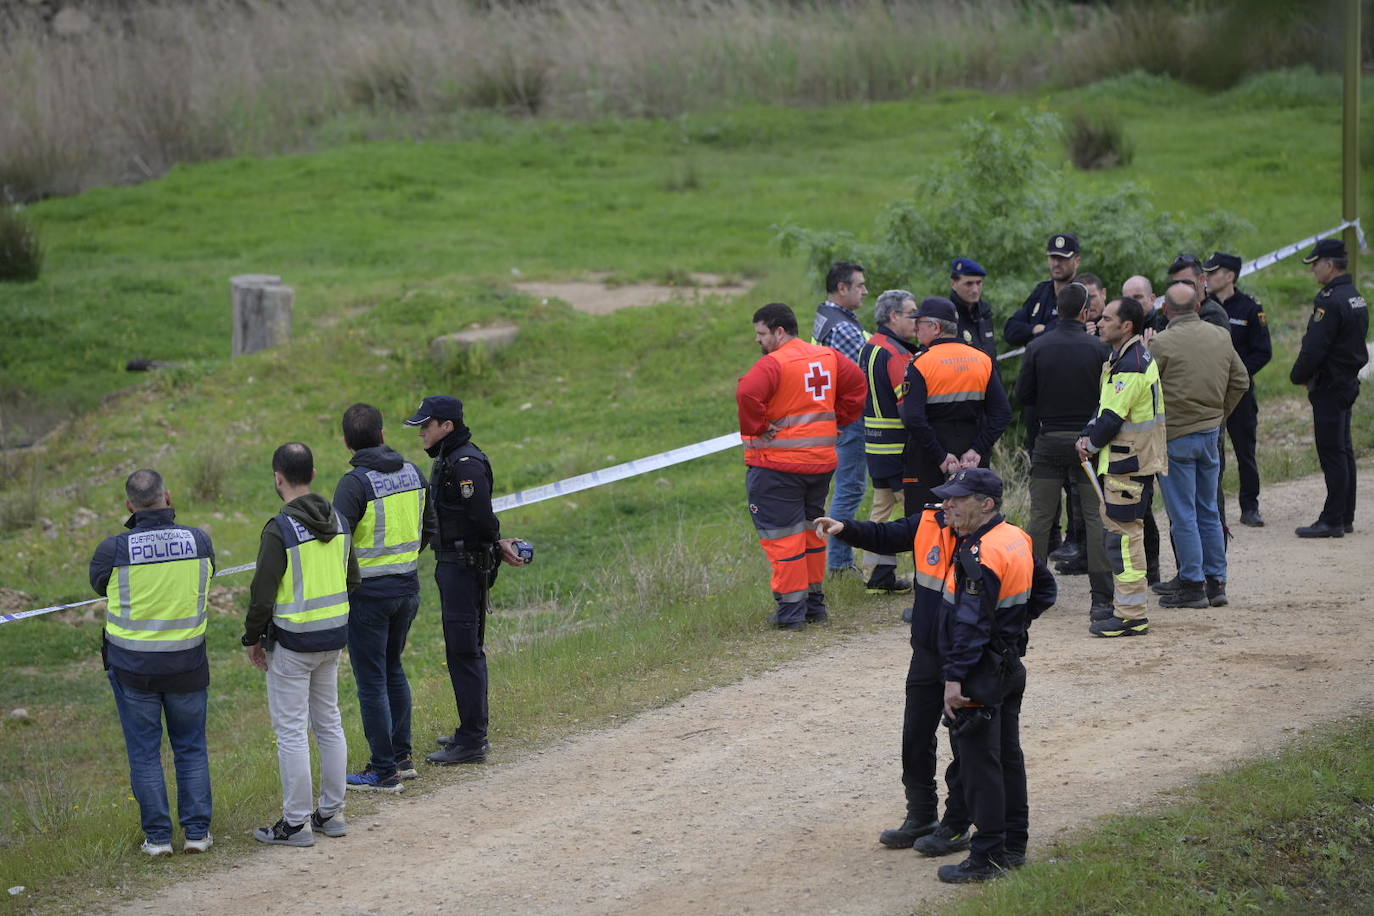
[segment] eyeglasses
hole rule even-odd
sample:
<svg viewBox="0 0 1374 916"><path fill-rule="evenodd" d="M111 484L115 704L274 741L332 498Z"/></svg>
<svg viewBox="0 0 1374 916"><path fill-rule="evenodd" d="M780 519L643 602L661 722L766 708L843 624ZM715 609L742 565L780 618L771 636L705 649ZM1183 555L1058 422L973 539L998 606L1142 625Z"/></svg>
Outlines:
<svg viewBox="0 0 1374 916"><path fill-rule="evenodd" d="M898 313L898 316L904 318L916 318L919 312L913 311Z"/></svg>

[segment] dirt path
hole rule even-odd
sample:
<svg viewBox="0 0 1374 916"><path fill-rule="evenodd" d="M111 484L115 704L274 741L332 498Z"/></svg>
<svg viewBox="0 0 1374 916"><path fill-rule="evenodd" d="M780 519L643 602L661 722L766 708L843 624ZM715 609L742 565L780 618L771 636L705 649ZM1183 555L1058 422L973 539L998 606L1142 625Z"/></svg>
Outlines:
<svg viewBox="0 0 1374 916"><path fill-rule="evenodd" d="M515 762L486 767L469 780L425 797L388 799L381 813L357 819L348 839L320 838L313 850L271 849L235 864L232 849L219 850L231 866L123 909L122 913L192 913L210 899L217 914L272 912L290 900L293 913L398 914L458 910L492 913L908 913L951 894L934 879L937 862L879 847L877 833L901 820L902 805L897 754L903 678L909 653L901 627L894 625L735 685L706 691L622 725L567 740ZM1266 529L1240 529L1232 548L1231 606L1213 611L1154 609L1148 638L1108 641L1088 637L1085 578L1061 579L1061 603L1034 628L1023 733L1032 791L1032 859L1049 839L1107 813L1142 806L1199 774L1277 747L1299 728L1367 706L1374 697L1374 629L1366 591L1374 518L1366 498L1353 535L1337 541L1298 542L1291 529L1314 519L1323 492L1320 479L1310 478L1265 490ZM1361 489L1374 493L1374 468L1361 471Z"/></svg>

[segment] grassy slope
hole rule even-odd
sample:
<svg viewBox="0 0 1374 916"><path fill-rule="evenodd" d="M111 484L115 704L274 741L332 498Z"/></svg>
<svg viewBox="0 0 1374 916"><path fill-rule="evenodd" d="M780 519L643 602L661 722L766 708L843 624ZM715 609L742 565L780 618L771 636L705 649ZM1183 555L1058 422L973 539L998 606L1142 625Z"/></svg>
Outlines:
<svg viewBox="0 0 1374 916"><path fill-rule="evenodd" d="M20 316L0 345L1 383L88 407L128 380L118 368L129 355L194 361L88 413L44 450L9 460L7 498L58 522L52 539L34 525L0 534L0 583L52 600L85 596L84 563L99 537L119 529L123 474L150 462L167 471L183 520L211 526L224 566L251 560L260 523L276 509L265 462L276 443L296 437L315 445L326 492L347 465L336 431L339 412L355 398L376 402L394 421L430 389L459 392L505 492L730 431L734 379L756 358L746 314L773 297L804 305L817 296L809 281L771 251L769 225L787 220L865 232L877 209L929 161L948 155L949 126L976 113L1115 102L1138 141L1130 170L1081 179L1104 184L1126 176L1146 183L1163 207L1229 206L1257 226L1234 247L1251 255L1336 222L1339 129L1335 112L1303 104L1264 110L1254 99L1212 98L1148 80L1056 96L1002 99L957 92L917 103L804 111L763 110L679 121L568 125L491 122L484 142L346 147L312 156L230 161L177 170L164 181L47 203L32 211L52 250L45 278L34 287L0 289L0 310ZM509 513L505 527L539 543L539 564L503 578L492 628L495 738L509 746L658 702L709 681L736 676L786 650L758 632L765 568L740 509L739 455L727 453L644 478ZM55 876L80 870L99 885L117 884L136 826L109 767L120 746L93 653L97 630L39 619L0 630L0 707L28 706L38 724L3 736L0 844L27 854L0 858L0 883L63 888ZM210 631L216 668L213 733L220 827L227 835L269 815L276 789L260 683L234 648L239 605L231 597ZM664 306L596 318L511 295L511 269L535 279L611 269L628 280L696 269L753 276L760 284L746 302ZM228 363L228 276L261 269L280 273L297 288L297 341L292 347ZM1270 306L1279 342L1274 368L1260 376L1261 394L1299 437L1307 423L1300 409L1278 409L1311 281L1292 264L1251 282ZM522 322L522 345L463 377L441 373L423 354L434 334L503 315ZM431 613L419 622L411 652L418 689L417 744L448 723L438 628ZM1290 473L1311 467L1310 448L1299 438L1291 455ZM992 283L990 299L1013 306L1019 293ZM196 497L197 477L220 484L219 498ZM78 505L99 517L79 529L69 524ZM419 454L399 426L392 430L404 451ZM699 187L673 192L692 173Z"/></svg>

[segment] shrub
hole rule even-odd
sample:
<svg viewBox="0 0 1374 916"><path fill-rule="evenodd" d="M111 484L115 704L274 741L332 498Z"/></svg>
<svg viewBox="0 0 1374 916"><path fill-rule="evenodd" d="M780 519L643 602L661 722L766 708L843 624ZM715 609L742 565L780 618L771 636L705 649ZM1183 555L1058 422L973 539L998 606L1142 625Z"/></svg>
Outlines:
<svg viewBox="0 0 1374 916"><path fill-rule="evenodd" d="M1047 164L1047 145L1059 132L1059 120L1052 115L1022 115L1019 123L1004 129L989 117L964 123L958 149L970 151L936 168L918 184L913 195L890 203L879 219L875 241L865 241L847 233L816 231L793 225L777 227L777 240L784 253L805 255L819 277L829 263L840 258L855 259L866 265L869 288L939 289L948 282L947 267L952 256L972 252L988 271L987 299L1007 315L1035 283L1044 278L1044 245L1049 232L1075 232L1084 245L1083 266L1112 284L1165 263L1179 251L1215 250L1223 239L1232 239L1248 225L1227 211L1211 211L1196 220L1159 211L1139 186L1123 181L1104 191L1089 191L1073 181L1073 171Z"/></svg>
<svg viewBox="0 0 1374 916"><path fill-rule="evenodd" d="M220 446L211 445L196 451L187 462L186 473L186 481L191 495L196 501L207 503L219 500L225 493L226 480L233 467L228 452Z"/></svg>
<svg viewBox="0 0 1374 916"><path fill-rule="evenodd" d="M36 232L30 225L20 209L0 203L0 281L13 282L33 282L39 277L43 260L43 249Z"/></svg>
<svg viewBox="0 0 1374 916"><path fill-rule="evenodd" d="M1111 115L1091 116L1080 112L1073 115L1065 132L1065 144L1070 159L1078 169L1087 171L1109 169L1130 164L1134 151L1119 120Z"/></svg>

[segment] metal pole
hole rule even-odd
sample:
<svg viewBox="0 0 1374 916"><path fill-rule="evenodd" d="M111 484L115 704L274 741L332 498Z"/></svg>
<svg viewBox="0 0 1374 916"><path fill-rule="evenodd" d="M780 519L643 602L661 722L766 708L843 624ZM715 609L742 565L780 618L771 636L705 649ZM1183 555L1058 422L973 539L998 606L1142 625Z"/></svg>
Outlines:
<svg viewBox="0 0 1374 916"><path fill-rule="evenodd" d="M1359 138L1361 55L1361 0L1346 0L1343 112L1343 220L1352 221L1359 217ZM1344 240L1350 258L1349 269L1352 276L1358 277L1358 259L1359 249L1357 232L1353 226L1344 229Z"/></svg>

